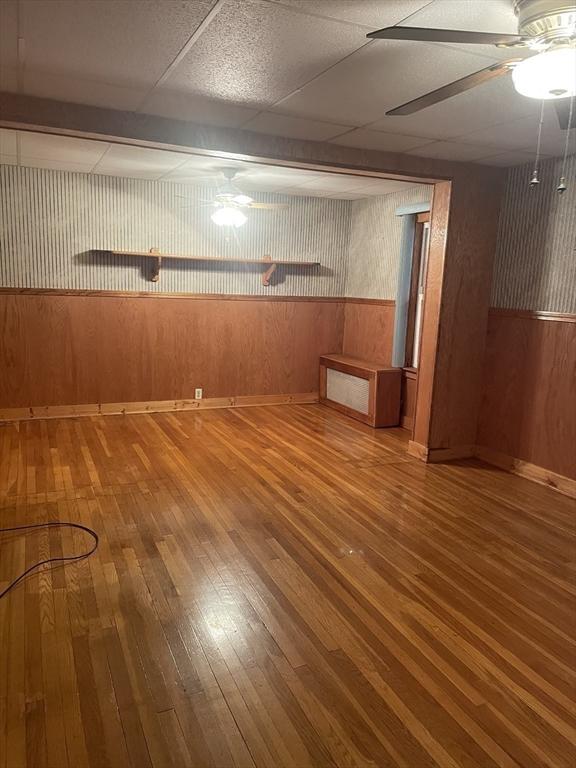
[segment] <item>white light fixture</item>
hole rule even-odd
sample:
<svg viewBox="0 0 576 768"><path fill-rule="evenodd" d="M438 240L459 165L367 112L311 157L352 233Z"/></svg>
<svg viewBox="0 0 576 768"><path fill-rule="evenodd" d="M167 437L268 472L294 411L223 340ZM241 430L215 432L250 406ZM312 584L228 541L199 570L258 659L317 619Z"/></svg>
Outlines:
<svg viewBox="0 0 576 768"><path fill-rule="evenodd" d="M563 47L546 51L519 63L512 69L512 78L516 91L527 97L541 100L573 97L576 93L576 47Z"/></svg>
<svg viewBox="0 0 576 768"><path fill-rule="evenodd" d="M243 212L237 208L232 206L220 206L211 215L211 219L217 226L231 226L237 228L246 223L247 218Z"/></svg>
<svg viewBox="0 0 576 768"><path fill-rule="evenodd" d="M253 198L247 195L243 194L238 194L233 197L233 200L236 204L241 205L248 205L253 202Z"/></svg>

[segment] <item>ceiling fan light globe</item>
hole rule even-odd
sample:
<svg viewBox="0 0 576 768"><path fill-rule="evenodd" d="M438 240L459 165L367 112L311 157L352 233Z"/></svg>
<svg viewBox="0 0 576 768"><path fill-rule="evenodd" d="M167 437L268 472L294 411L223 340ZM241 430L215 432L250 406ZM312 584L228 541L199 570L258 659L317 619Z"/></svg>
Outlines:
<svg viewBox="0 0 576 768"><path fill-rule="evenodd" d="M243 194L238 194L233 198L233 202L239 205L248 205L253 202L253 198L247 195Z"/></svg>
<svg viewBox="0 0 576 768"><path fill-rule="evenodd" d="M576 95L576 46L552 49L525 60L516 65L512 71L512 79L517 92L527 97L542 100L568 98Z"/></svg>
<svg viewBox="0 0 576 768"><path fill-rule="evenodd" d="M226 226L238 228L247 222L247 218L244 213L237 208L229 206L223 206L216 209L211 215L211 219L217 226Z"/></svg>

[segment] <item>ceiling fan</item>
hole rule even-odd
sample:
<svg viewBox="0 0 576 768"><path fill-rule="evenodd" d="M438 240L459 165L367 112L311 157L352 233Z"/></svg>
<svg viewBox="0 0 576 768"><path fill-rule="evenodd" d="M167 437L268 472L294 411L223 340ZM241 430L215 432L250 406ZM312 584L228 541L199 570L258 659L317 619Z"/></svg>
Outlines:
<svg viewBox="0 0 576 768"><path fill-rule="evenodd" d="M375 39L398 40L445 43L488 44L511 49L528 48L537 54L523 59L512 59L492 65L439 88L389 111L386 115L409 115L457 95L486 82L511 73L516 91L528 97L543 100L554 100L561 129L576 128L576 111L570 107L576 91L576 0L514 0L514 10L518 18L518 34L504 34L458 30L396 26L385 28L369 33L366 37Z"/></svg>
<svg viewBox="0 0 576 768"><path fill-rule="evenodd" d="M219 226L241 227L247 220L245 209L268 210L276 210L289 208L288 204L263 203L258 202L241 190L235 182L238 172L236 168L230 167L220 169L225 180L219 187L215 196L212 201L206 201L214 210L211 216L212 221Z"/></svg>

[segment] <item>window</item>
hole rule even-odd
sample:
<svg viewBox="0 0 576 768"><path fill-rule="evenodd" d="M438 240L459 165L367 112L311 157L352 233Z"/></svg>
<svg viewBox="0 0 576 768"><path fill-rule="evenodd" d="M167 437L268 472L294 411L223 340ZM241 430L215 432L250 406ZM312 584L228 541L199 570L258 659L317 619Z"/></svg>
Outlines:
<svg viewBox="0 0 576 768"><path fill-rule="evenodd" d="M406 342L405 367L417 369L419 362L420 345L428 258L430 231L430 214L426 212L417 215L413 252L409 303L408 310Z"/></svg>

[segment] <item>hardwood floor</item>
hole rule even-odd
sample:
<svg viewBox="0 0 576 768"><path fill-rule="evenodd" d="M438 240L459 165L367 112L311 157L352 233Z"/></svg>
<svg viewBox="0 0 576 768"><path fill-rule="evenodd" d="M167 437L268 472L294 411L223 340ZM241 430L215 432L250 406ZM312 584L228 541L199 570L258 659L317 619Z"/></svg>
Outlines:
<svg viewBox="0 0 576 768"><path fill-rule="evenodd" d="M312 405L29 422L0 427L0 525L5 526L58 519L82 522L100 533L100 549L91 559L31 577L0 603L0 768L243 766L318 766L432 768L558 768L574 766L575 711L574 500L474 461L428 466L406 456L402 430L374 431L327 408ZM89 542L83 533L66 531L0 537L0 589L28 564L49 554L82 550Z"/></svg>

